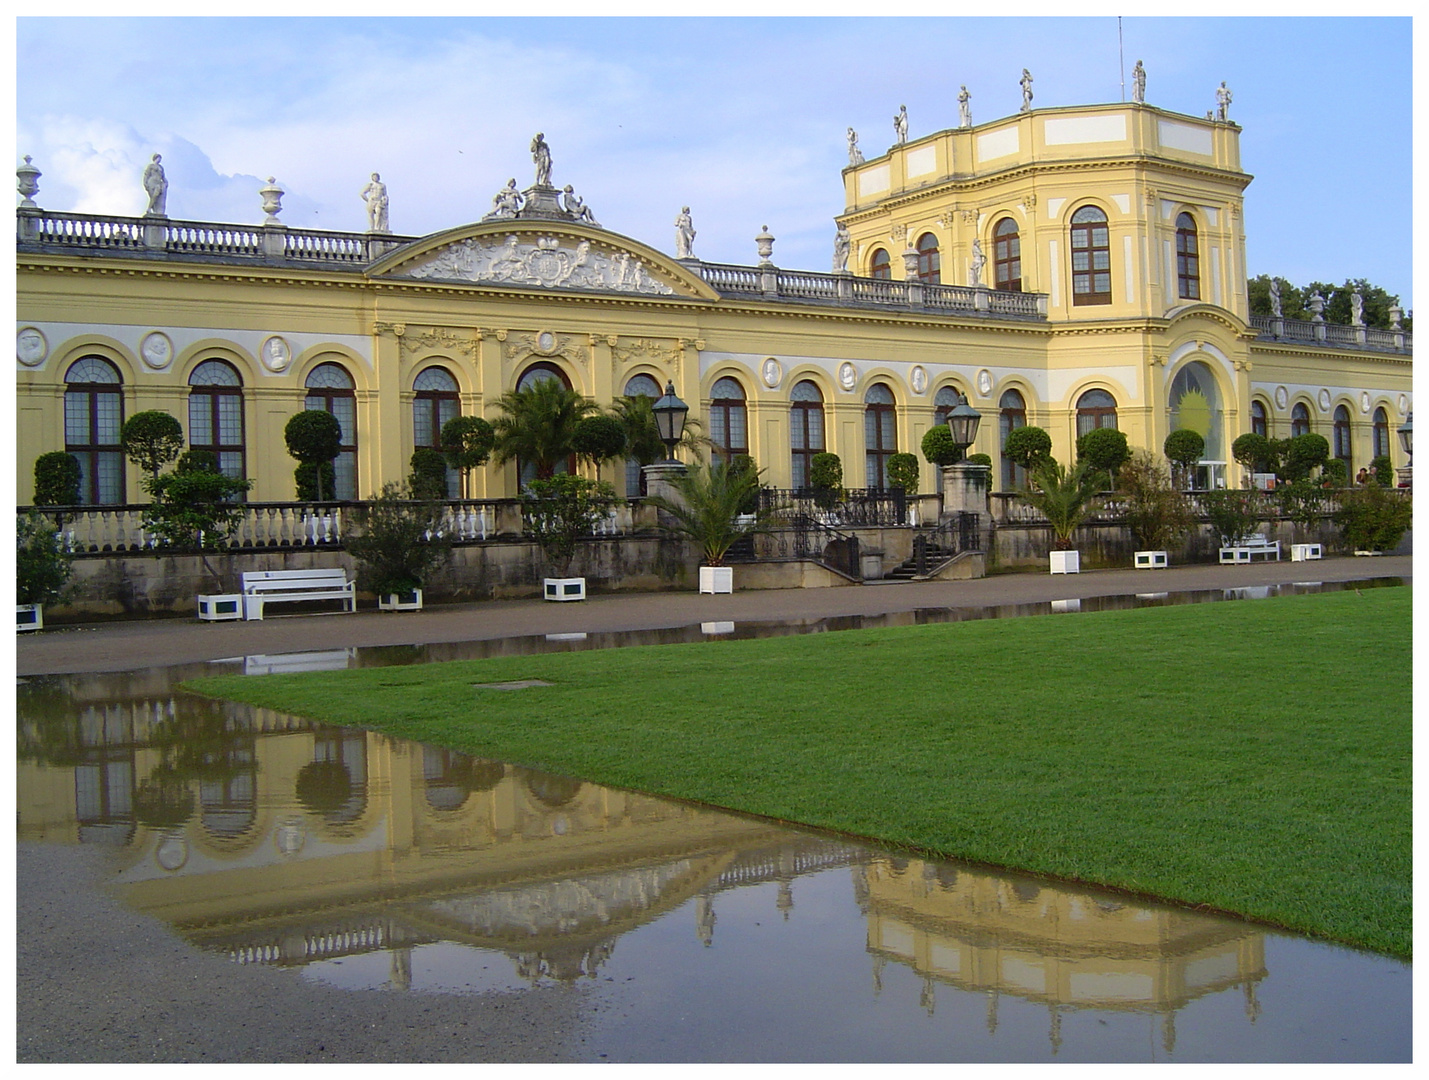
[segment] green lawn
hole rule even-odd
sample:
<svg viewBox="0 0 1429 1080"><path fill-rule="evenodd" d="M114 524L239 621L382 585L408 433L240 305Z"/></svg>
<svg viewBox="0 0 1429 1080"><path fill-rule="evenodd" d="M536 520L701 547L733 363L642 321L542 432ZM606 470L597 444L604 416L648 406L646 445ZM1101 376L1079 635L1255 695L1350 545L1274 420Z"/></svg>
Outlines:
<svg viewBox="0 0 1429 1080"><path fill-rule="evenodd" d="M358 726L587 779L852 833L935 852L1210 906L1405 957L1411 955L1411 588L1385 588L1249 601L505 658L286 676L209 678L187 684L194 689L335 724ZM544 679L556 685L511 692L477 689L473 683Z"/></svg>

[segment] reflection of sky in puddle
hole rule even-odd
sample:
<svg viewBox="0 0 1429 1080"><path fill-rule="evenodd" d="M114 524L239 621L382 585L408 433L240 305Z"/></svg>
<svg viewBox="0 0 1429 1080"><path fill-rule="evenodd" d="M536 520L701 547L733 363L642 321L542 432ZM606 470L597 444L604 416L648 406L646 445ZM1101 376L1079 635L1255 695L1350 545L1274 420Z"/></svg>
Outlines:
<svg viewBox="0 0 1429 1080"><path fill-rule="evenodd" d="M228 665L242 670L385 664L608 645L711 639L708 627L589 636L583 641L522 640L252 657L179 669L24 680L19 690L19 837L110 844L117 849L116 889L127 903L168 922L189 941L243 963L297 968L304 979L344 988L439 993L510 991L556 982L581 989L590 1044L620 1060L1350 1060L1409 1058L1409 965L1198 913L972 866L897 856L878 849L395 740L174 692L175 680ZM941 612L787 625L718 627L720 637L940 621ZM1105 603L1084 597L1082 612Z"/></svg>

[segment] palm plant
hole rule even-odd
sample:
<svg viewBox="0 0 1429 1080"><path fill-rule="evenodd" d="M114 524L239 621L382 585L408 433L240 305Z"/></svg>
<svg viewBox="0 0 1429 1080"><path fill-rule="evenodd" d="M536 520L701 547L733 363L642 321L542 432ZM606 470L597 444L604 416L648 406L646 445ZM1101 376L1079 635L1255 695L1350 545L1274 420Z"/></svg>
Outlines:
<svg viewBox="0 0 1429 1080"><path fill-rule="evenodd" d="M556 467L574 453L573 439L578 423L598 411L597 405L553 378L539 381L527 387L506 393L495 403L501 414L493 422L494 439L493 460L499 465L514 459L533 465L538 479L548 479L555 474Z"/></svg>
<svg viewBox="0 0 1429 1080"><path fill-rule="evenodd" d="M654 400L644 395L618 397L613 404L613 413L625 428L627 441L625 453L642 467L666 459L667 451L660 437L653 409ZM690 416L686 420L682 437L676 448L687 450L696 461L703 461L705 449L714 444L703 433L702 425L697 418Z"/></svg>
<svg viewBox="0 0 1429 1080"><path fill-rule="evenodd" d="M719 566L733 544L745 536L768 530L771 516L768 511L758 511L751 520L741 512L751 496L760 487L760 475L758 471L724 462L715 462L707 467L697 464L671 482L678 495L678 500L652 495L648 501L669 516L661 520L661 529L686 537L700 547L704 565Z"/></svg>
<svg viewBox="0 0 1429 1080"><path fill-rule="evenodd" d="M1069 470L1053 459L1048 459L1031 475L1032 485L1019 496L1046 517L1054 535L1054 547L1058 550L1072 549L1072 533L1092 512L1104 485L1105 475L1085 460Z"/></svg>

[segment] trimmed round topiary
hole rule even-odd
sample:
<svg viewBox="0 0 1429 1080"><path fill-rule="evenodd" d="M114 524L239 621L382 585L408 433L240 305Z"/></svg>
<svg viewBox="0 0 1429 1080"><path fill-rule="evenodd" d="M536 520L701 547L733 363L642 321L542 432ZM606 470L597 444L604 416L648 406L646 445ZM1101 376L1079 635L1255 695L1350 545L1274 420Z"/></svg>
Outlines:
<svg viewBox="0 0 1429 1080"><path fill-rule="evenodd" d="M1076 449L1078 461L1086 461L1090 468L1113 479L1120 467L1130 459L1131 454L1126 435L1117 429L1108 427L1094 429L1078 437Z"/></svg>
<svg viewBox="0 0 1429 1080"><path fill-rule="evenodd" d="M1204 453L1205 441L1201 434L1191 429L1177 429L1168 435L1163 445L1163 451L1168 460L1183 468L1190 467L1200 460Z"/></svg>
<svg viewBox="0 0 1429 1080"><path fill-rule="evenodd" d="M1042 465L1052 459L1052 441L1050 435L1040 427L1026 425L1010 431L1004 444L1003 452L1005 456L1030 473L1034 472Z"/></svg>
<svg viewBox="0 0 1429 1080"><path fill-rule="evenodd" d="M318 466L331 463L341 453L342 425L332 414L322 410L306 410L293 415L285 425L284 436L288 452L303 465ZM328 484L327 470L313 469L308 475L315 486L315 494L307 497L320 501L326 496L331 497L333 487ZM299 479L299 499L305 498L302 490L303 480Z"/></svg>
<svg viewBox="0 0 1429 1080"><path fill-rule="evenodd" d="M70 453L63 451L54 451L39 455L34 466L34 504L42 506L74 506L80 502L80 488L82 477L82 469L78 460Z"/></svg>
<svg viewBox="0 0 1429 1080"><path fill-rule="evenodd" d="M921 442L921 450L925 459L930 463L940 467L956 464L963 459L963 450L955 444L951 431L944 423L930 429L925 434Z"/></svg>
<svg viewBox="0 0 1429 1080"><path fill-rule="evenodd" d="M415 451L410 460L411 473L409 479L412 498L424 500L435 500L444 499L447 494L447 459L440 451L429 447L422 447Z"/></svg>
<svg viewBox="0 0 1429 1080"><path fill-rule="evenodd" d="M571 439L571 445L578 457L595 464L622 456L627 442L625 427L617 418L603 414L595 414L583 418L576 423Z"/></svg>
<svg viewBox="0 0 1429 1080"><path fill-rule="evenodd" d="M155 478L162 467L175 460L185 446L182 426L175 417L161 410L147 410L135 414L125 421L120 430L120 445L127 458Z"/></svg>
<svg viewBox="0 0 1429 1080"><path fill-rule="evenodd" d="M909 496L916 495L919 481L919 465L916 457L909 453L894 453L887 461L887 475L889 487L899 489Z"/></svg>

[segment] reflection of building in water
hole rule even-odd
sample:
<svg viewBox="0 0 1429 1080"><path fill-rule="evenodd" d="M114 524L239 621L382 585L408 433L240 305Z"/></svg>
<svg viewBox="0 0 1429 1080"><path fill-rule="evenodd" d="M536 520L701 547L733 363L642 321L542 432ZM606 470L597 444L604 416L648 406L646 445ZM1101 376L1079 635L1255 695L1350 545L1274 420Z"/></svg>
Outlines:
<svg viewBox="0 0 1429 1080"><path fill-rule="evenodd" d="M123 676L27 684L20 700L20 838L73 842L113 841L127 853L119 882L126 901L171 923L188 938L246 963L297 964L391 950L393 985L409 984L411 948L442 941L504 951L524 978L570 979L594 973L622 933L696 898L694 932L708 945L714 932L713 893L760 881L779 882L778 907L788 913L794 875L850 862L854 849L793 836L780 828L349 729L324 728L275 713L139 685L139 696L125 696Z"/></svg>
<svg viewBox="0 0 1429 1080"><path fill-rule="evenodd" d="M1195 998L1239 986L1245 990L1247 1014L1256 1016L1255 984L1265 976L1263 935L1247 924L1168 907L1151 907L1103 894L1079 891L1027 878L997 875L913 859L877 858L855 869L855 888L868 921L868 949L873 955L875 988L881 988L882 967L888 960L907 965L924 978L923 1005L933 1011L936 983L988 994L988 1030L995 1029L998 994L1048 1004L1054 1050L1060 1041L1060 1010L1086 1007L1162 1015L1165 1049L1174 1048L1174 1013Z"/></svg>

